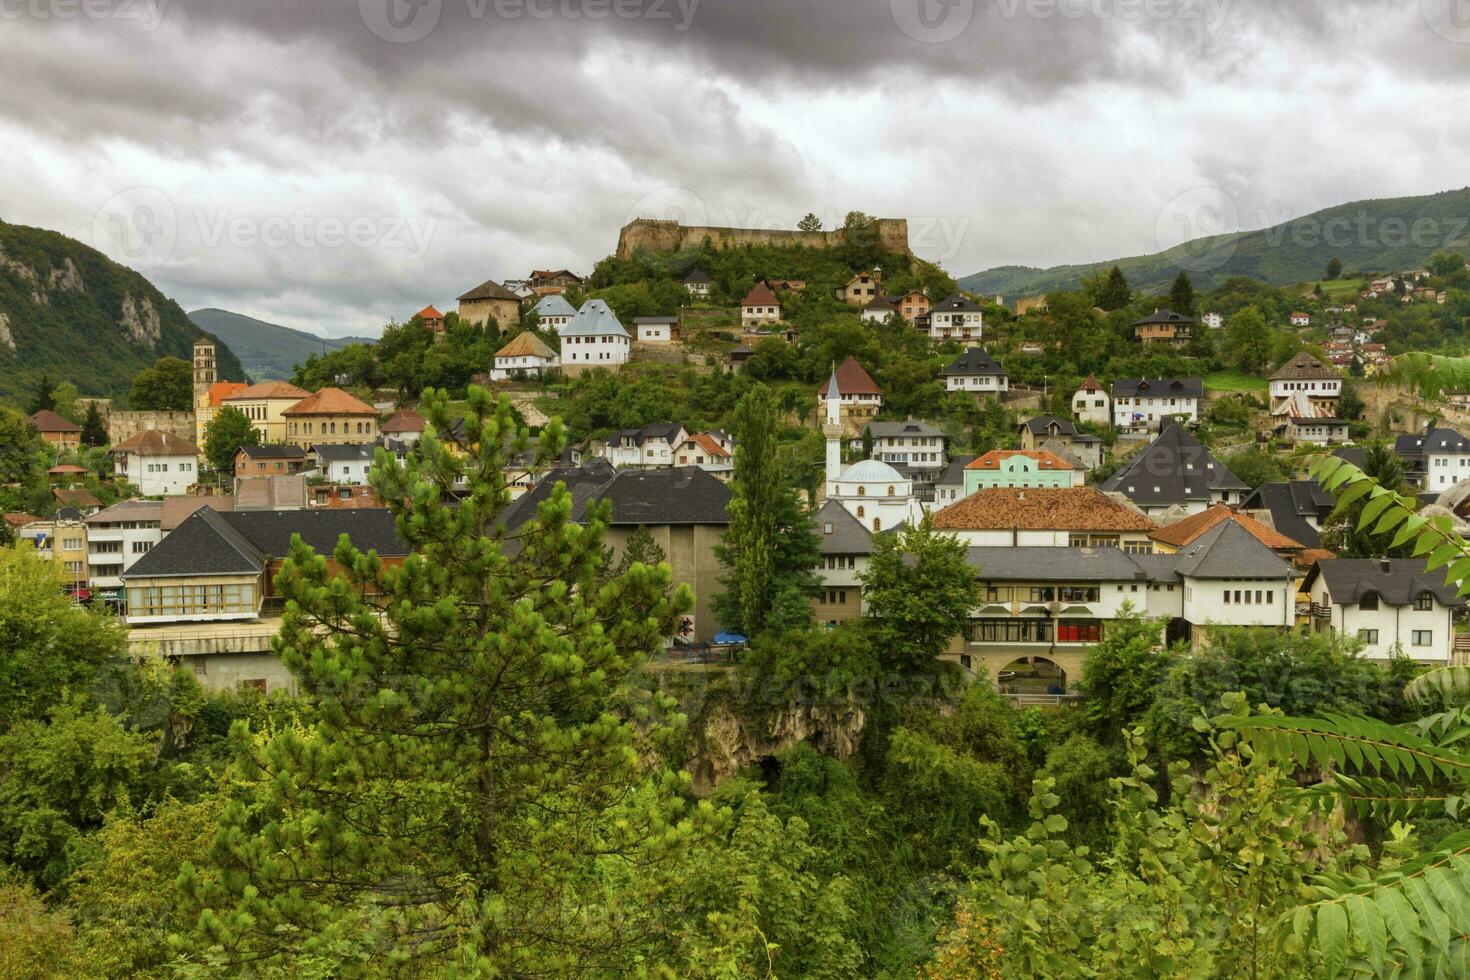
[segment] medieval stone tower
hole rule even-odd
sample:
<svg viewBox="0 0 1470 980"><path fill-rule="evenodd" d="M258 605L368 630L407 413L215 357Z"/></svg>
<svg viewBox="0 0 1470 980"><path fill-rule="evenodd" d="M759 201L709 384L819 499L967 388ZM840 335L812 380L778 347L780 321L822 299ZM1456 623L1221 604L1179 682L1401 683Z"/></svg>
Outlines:
<svg viewBox="0 0 1470 980"><path fill-rule="evenodd" d="M193 345L193 387L196 445L203 447L204 437L204 428L210 417L210 389L217 379L216 370L216 348L213 342L207 339L201 339Z"/></svg>

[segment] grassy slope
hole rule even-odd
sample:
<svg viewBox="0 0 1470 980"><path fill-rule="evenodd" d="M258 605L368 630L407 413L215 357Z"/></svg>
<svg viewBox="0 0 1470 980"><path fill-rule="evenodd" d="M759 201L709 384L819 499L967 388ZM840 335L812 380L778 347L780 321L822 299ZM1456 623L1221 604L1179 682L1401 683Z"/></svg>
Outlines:
<svg viewBox="0 0 1470 980"><path fill-rule="evenodd" d="M1348 273L1397 271L1422 265L1429 256L1442 247L1465 251L1470 237L1470 188L1424 196L1354 202L1331 208L1265 229L1197 240L1160 253L1043 269L1013 266L995 268L960 279L962 288L988 294L1000 293L1009 299L1076 287L1085 275L1119 265L1135 287L1163 292L1182 268L1190 273L1196 289L1210 289L1232 275L1248 275L1275 285L1318 281L1332 256L1340 257ZM1323 241L1327 229L1333 229L1333 242ZM1403 221L1402 232L1391 224Z"/></svg>
<svg viewBox="0 0 1470 980"><path fill-rule="evenodd" d="M192 311L187 315L196 325L227 343L239 358L246 372L254 379L290 379L296 366L312 354L338 349L354 342L373 342L362 338L325 339L318 336L228 311L210 308Z"/></svg>
<svg viewBox="0 0 1470 980"><path fill-rule="evenodd" d="M43 374L56 383L72 381L83 395L125 397L135 374L165 354L192 360L192 345L203 333L172 300L165 297L143 276L116 263L95 249L53 231L0 222L0 312L5 318L16 349L0 344L0 401L22 406L30 400ZM138 305L146 298L158 314L160 338L152 344L134 339L120 324L125 296ZM220 345L217 355L223 377L242 377L243 369L228 345ZM69 259L83 285L80 290L69 288L59 280L66 272Z"/></svg>

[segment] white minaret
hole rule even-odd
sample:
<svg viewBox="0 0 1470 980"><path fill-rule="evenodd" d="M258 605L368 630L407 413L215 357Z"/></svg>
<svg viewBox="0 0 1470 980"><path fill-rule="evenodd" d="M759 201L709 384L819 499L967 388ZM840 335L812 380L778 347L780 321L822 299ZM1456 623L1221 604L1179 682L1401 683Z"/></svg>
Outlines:
<svg viewBox="0 0 1470 980"><path fill-rule="evenodd" d="M826 440L826 491L828 496L834 495L836 483L841 473L842 463L841 443L844 432L840 414L840 394L834 369L826 390L825 404L826 410L826 420L823 430Z"/></svg>

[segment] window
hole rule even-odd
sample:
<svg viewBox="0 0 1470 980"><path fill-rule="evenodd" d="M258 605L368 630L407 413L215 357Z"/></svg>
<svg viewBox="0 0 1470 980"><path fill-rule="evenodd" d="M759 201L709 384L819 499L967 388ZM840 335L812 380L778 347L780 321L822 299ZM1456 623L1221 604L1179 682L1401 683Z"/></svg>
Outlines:
<svg viewBox="0 0 1470 980"><path fill-rule="evenodd" d="M1412 645L1416 647L1426 647L1432 645L1432 631L1428 630L1414 630L1412 633Z"/></svg>
<svg viewBox="0 0 1470 980"><path fill-rule="evenodd" d="M862 505L858 505L856 512L856 516L861 519L865 516L865 509Z"/></svg>
<svg viewBox="0 0 1470 980"><path fill-rule="evenodd" d="M1414 608L1419 611L1429 611L1433 609L1434 601L1434 595L1430 592L1426 591L1419 594L1416 599Z"/></svg>
<svg viewBox="0 0 1470 980"><path fill-rule="evenodd" d="M1376 593L1368 592L1363 595L1359 601L1359 609L1370 611L1379 609L1379 597Z"/></svg>
<svg viewBox="0 0 1470 980"><path fill-rule="evenodd" d="M1361 629L1357 631L1357 638L1367 645L1373 646L1378 644L1379 640L1379 631L1375 629Z"/></svg>

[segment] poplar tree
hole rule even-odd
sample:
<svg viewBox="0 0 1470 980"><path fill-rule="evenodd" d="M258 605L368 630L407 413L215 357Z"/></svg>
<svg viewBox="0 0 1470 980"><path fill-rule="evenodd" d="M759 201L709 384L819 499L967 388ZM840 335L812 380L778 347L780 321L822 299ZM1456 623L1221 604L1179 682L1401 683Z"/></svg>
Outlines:
<svg viewBox="0 0 1470 980"><path fill-rule="evenodd" d="M274 647L314 709L309 724L260 732L237 723L224 813L207 863L184 866L179 883L199 906L198 928L184 945L189 957L247 972L390 973L394 975L605 975L623 970L646 943L655 901L628 888L678 856L709 807L685 810L688 777L649 762L680 720L665 697L634 695L628 675L661 646L693 602L687 587L672 589L669 567L639 564L600 582L609 507L596 503L574 524L570 494L561 485L530 513L508 521L504 458L529 446L524 430L517 435L509 402L472 385L460 442L453 446L435 433L451 433L446 394L429 389L422 399L431 428L403 464L379 449L370 478L395 516L397 533L414 553L397 565L342 538L331 556L316 554L296 538L274 584L288 606ZM561 423L551 422L537 448L543 463L561 454Z"/></svg>

